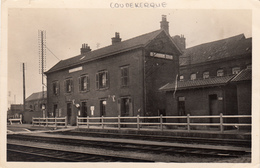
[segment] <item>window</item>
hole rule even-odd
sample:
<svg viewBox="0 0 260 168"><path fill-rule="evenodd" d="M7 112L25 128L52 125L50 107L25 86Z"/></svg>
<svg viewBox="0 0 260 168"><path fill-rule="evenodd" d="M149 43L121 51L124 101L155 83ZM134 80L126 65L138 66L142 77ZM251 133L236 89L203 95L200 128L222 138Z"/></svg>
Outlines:
<svg viewBox="0 0 260 168"><path fill-rule="evenodd" d="M223 69L219 69L218 71L217 69L217 76L219 77L224 76L224 70Z"/></svg>
<svg viewBox="0 0 260 168"><path fill-rule="evenodd" d="M54 95L58 95L59 93L59 83L60 82L56 81L52 83L53 87L53 93Z"/></svg>
<svg viewBox="0 0 260 168"><path fill-rule="evenodd" d="M196 73L194 73L190 75L190 79L193 80L197 79L196 78Z"/></svg>
<svg viewBox="0 0 260 168"><path fill-rule="evenodd" d="M108 88L109 84L108 86L109 83L108 78L108 72L106 71L101 71L97 73L96 76L96 88L99 89L103 89Z"/></svg>
<svg viewBox="0 0 260 168"><path fill-rule="evenodd" d="M208 72L204 72L203 75L203 79L208 79L209 77L209 72L207 71Z"/></svg>
<svg viewBox="0 0 260 168"><path fill-rule="evenodd" d="M121 67L121 86L128 86L129 84L129 67L127 66L125 67Z"/></svg>
<svg viewBox="0 0 260 168"><path fill-rule="evenodd" d="M184 76L182 75L180 75L180 81L184 81Z"/></svg>
<svg viewBox="0 0 260 168"><path fill-rule="evenodd" d="M232 74L238 74L240 71L240 67L236 67L232 68Z"/></svg>
<svg viewBox="0 0 260 168"><path fill-rule="evenodd" d="M88 91L89 89L89 79L88 75L82 75L84 76L80 76L79 79L79 91L84 92L84 91Z"/></svg>
<svg viewBox="0 0 260 168"><path fill-rule="evenodd" d="M71 93L73 89L73 80L71 79L66 79L64 82L64 86L66 94L67 93Z"/></svg>

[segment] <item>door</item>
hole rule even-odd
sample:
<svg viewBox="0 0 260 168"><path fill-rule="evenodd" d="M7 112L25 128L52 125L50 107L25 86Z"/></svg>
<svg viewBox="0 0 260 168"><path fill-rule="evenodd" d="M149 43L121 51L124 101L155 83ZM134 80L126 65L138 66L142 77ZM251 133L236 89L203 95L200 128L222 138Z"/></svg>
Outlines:
<svg viewBox="0 0 260 168"><path fill-rule="evenodd" d="M87 111L87 102L82 102L81 105L81 111L80 116L83 117L87 117L88 116Z"/></svg>
<svg viewBox="0 0 260 168"><path fill-rule="evenodd" d="M122 98L121 101L121 116L129 116L130 108L130 104L129 106L130 102L129 98Z"/></svg>
<svg viewBox="0 0 260 168"><path fill-rule="evenodd" d="M67 103L67 120L68 124L71 124L71 120L72 110L72 103Z"/></svg>
<svg viewBox="0 0 260 168"><path fill-rule="evenodd" d="M54 104L53 111L53 117L58 117L58 108L57 104Z"/></svg>
<svg viewBox="0 0 260 168"><path fill-rule="evenodd" d="M106 116L106 104L107 104L106 100L101 100L100 103L100 118L102 116Z"/></svg>
<svg viewBox="0 0 260 168"><path fill-rule="evenodd" d="M209 115L219 115L218 110L218 104L217 95L215 94L211 95L209 95ZM217 117L216 119L210 118L210 122L212 123L214 122L218 122L218 121Z"/></svg>

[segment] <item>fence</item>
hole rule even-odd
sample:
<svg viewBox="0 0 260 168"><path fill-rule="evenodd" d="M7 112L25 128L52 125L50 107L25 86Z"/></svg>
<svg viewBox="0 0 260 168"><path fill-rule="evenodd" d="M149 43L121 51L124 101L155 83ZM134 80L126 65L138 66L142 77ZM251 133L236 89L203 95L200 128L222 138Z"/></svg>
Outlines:
<svg viewBox="0 0 260 168"><path fill-rule="evenodd" d="M51 118L39 118L41 117L37 118L33 117L32 120L32 124L33 126L38 124L39 126L43 125L41 126L55 126L56 129L59 126L65 126L66 129L67 125L67 117Z"/></svg>
<svg viewBox="0 0 260 168"><path fill-rule="evenodd" d="M251 127L251 115L224 115L221 113L220 115L208 116L192 116L188 114L187 116L151 116L143 117L145 116L124 117L120 116L116 117L77 117L77 128L81 125L87 125L87 129L88 128L92 125L101 125L102 129L104 129L104 126L112 125L116 125L118 129L120 129L122 125L131 125L135 127L139 130L143 127L148 126L152 126L150 125L157 126L162 132L164 128L164 127L179 126L184 126L189 133L192 129L190 128L196 126L201 126L218 127L220 132L222 133L224 132L224 128L229 126L236 127L241 127L246 126ZM237 122L241 117L242 119L249 118L250 122L243 123ZM208 120L201 122L201 120L205 120L203 119L208 119ZM149 122L149 120L153 120L153 122ZM165 118L168 121L164 121ZM215 122L217 118L218 122ZM169 121L173 119L173 122ZM180 120L177 123L176 120ZM229 119L234 119L232 120L227 120ZM198 123L198 119L200 119L199 121ZM212 122L213 120L214 118L214 122ZM209 120L210 122L207 121Z"/></svg>

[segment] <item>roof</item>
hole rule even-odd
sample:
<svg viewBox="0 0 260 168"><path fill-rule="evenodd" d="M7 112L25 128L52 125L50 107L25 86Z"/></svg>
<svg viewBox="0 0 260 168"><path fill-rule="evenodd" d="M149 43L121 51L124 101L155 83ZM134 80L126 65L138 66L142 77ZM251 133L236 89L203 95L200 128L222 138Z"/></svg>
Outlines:
<svg viewBox="0 0 260 168"><path fill-rule="evenodd" d="M37 100L38 100L42 99L42 95L43 97L42 92L35 92L37 93L32 93L28 98L27 96L26 101ZM44 91L44 98L47 99L47 91Z"/></svg>
<svg viewBox="0 0 260 168"><path fill-rule="evenodd" d="M140 47L144 47L150 42L157 36L161 33L165 31L161 29L152 32L135 37L118 43L92 51L85 53L82 55L78 55L74 57L64 60L62 60L55 65L49 70L44 73L48 73L56 71L65 68L82 64L83 63L97 59L109 56L118 53L126 51Z"/></svg>
<svg viewBox="0 0 260 168"><path fill-rule="evenodd" d="M252 80L252 69L248 68L246 69L244 69L237 74L231 81L232 82L236 82L247 81Z"/></svg>
<svg viewBox="0 0 260 168"><path fill-rule="evenodd" d="M212 42L206 43L192 47L188 48L187 49L183 51L183 55L181 56L180 57L180 66L184 65L200 63L230 57L238 55L247 54L251 54L252 52L252 38L245 38L244 34L240 34L235 36L220 40Z"/></svg>
<svg viewBox="0 0 260 168"><path fill-rule="evenodd" d="M186 81L178 81L177 84L177 90L191 89L196 88L209 87L223 85L227 84L234 76L235 75L231 75L231 76L218 77L205 79L201 79ZM175 90L175 83L169 83L167 84L159 89L159 90L164 91L170 91Z"/></svg>

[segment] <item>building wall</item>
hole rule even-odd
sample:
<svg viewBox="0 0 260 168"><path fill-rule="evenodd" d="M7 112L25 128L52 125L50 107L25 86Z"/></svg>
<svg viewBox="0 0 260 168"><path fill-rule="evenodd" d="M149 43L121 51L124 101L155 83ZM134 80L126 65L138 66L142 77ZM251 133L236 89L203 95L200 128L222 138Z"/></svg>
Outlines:
<svg viewBox="0 0 260 168"><path fill-rule="evenodd" d="M252 115L252 97L251 99L252 93L252 85L251 81L246 81L248 82L238 83L237 86L237 94L238 110L238 114L241 115ZM252 121L248 118L240 118L239 121L241 123L251 123Z"/></svg>
<svg viewBox="0 0 260 168"><path fill-rule="evenodd" d="M224 95L222 87L211 87L209 88L203 88L184 90L178 90L175 94L175 99L173 93L174 92L166 92L166 99L167 99L166 103L167 115L170 116L172 115L177 116L179 115L178 108L178 98L181 97L185 97L185 115L189 114L192 115L209 115L209 95L211 95L216 94L219 99L218 100L218 114L223 113L224 109L224 103L221 99Z"/></svg>
<svg viewBox="0 0 260 168"><path fill-rule="evenodd" d="M182 75L184 76L184 80L190 80L190 74L192 73L196 73L197 75L197 79L202 79L203 77L203 72L208 71L209 71L210 78L211 77L216 77L217 75L217 70L222 69L224 70L224 76L231 75L232 75L232 68L237 66L240 67L240 70L244 69L248 66L246 65L251 65L252 62L251 57L250 55L246 55L244 56L240 56L232 58L227 58L215 61L203 62L205 63L191 65L181 66L180 67L180 75Z"/></svg>
<svg viewBox="0 0 260 168"><path fill-rule="evenodd" d="M145 78L146 88L146 101L147 109L146 107L147 114L145 115L150 115L154 116L155 115L164 114L165 116L165 103L166 99L164 93L160 91L159 90L160 87L168 83L173 82L175 81L176 73L174 64L174 60L169 60L161 58L151 57L147 56L146 59L146 68L145 66L146 74Z"/></svg>
<svg viewBox="0 0 260 168"><path fill-rule="evenodd" d="M45 104L47 103L47 99L45 98L44 100L38 99L40 100L33 100L27 101L25 102L25 106L26 110L36 111L40 111L42 110L41 106L43 105L41 104Z"/></svg>
<svg viewBox="0 0 260 168"><path fill-rule="evenodd" d="M138 110L139 109L143 109L143 82L142 84L143 72L142 65L143 63L142 50L133 50L135 51L128 52L113 56L86 63L82 65L83 69L69 74L69 69L63 70L48 74L47 87L48 95L48 105L47 109L48 113L53 112L54 104L57 104L61 116L66 116L67 110L67 102L72 102L79 103L83 101L87 101L87 106L88 116L100 116L100 100L103 99L107 100L106 111L106 116L116 116L120 114L119 110L120 110L119 100L123 97L127 97L131 98L131 104L132 102L131 111L131 115L136 115ZM96 90L96 73L101 70L108 70L109 82L109 88L104 90ZM83 74L89 74L90 89L88 92L80 93L79 90L78 77ZM120 81L121 74L120 67L125 65L129 65L129 81L130 83L128 87L121 87ZM70 76L73 80L73 93L65 93L63 81ZM60 82L60 90L59 95L53 95L52 82L57 80ZM78 110L74 105L72 108L72 113L71 124L75 124L75 120L77 115ZM94 114L92 115L90 113L90 106L94 107ZM115 99L113 100L112 96L115 96ZM72 69L73 67L69 68Z"/></svg>

